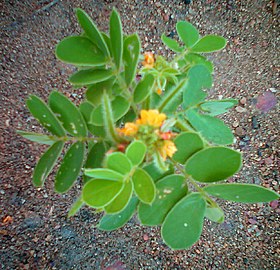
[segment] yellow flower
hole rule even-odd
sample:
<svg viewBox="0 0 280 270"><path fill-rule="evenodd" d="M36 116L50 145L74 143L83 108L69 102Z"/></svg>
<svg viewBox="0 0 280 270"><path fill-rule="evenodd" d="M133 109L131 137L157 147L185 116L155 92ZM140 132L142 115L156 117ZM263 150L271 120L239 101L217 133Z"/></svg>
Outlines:
<svg viewBox="0 0 280 270"><path fill-rule="evenodd" d="M153 68L154 66L154 62L155 62L153 53L149 52L148 52L144 54L144 61L142 63L144 67L149 68Z"/></svg>
<svg viewBox="0 0 280 270"><path fill-rule="evenodd" d="M167 156L170 157L174 156L173 155L177 150L177 149L175 145L172 141L168 140L164 140L163 142L163 146L157 150L159 151L159 152L164 161L166 160Z"/></svg>
<svg viewBox="0 0 280 270"><path fill-rule="evenodd" d="M139 125L148 125L158 128L162 125L166 118L166 115L162 113L158 113L160 112L157 110L141 110L140 114L140 118L135 122Z"/></svg>
<svg viewBox="0 0 280 270"><path fill-rule="evenodd" d="M127 123L126 123L124 127L120 129L118 127L117 131L120 133L121 133L126 136L134 136L138 131L138 126L134 123L129 122Z"/></svg>

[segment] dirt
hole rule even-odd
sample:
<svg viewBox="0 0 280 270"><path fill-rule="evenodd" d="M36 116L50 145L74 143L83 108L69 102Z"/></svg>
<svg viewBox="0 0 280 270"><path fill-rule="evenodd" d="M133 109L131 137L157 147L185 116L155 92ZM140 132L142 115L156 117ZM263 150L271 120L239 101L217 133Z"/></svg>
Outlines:
<svg viewBox="0 0 280 270"><path fill-rule="evenodd" d="M113 232L103 232L93 227L101 216L84 207L78 215L70 219L65 218L67 211L82 187L78 184L68 194L60 195L53 193L53 173L42 189L33 188L31 181L32 171L44 148L17 135L15 130L42 131L26 109L25 101L29 94L35 94L46 100L51 90L57 88L79 103L84 93L83 89L73 90L67 80L74 68L58 61L54 54L55 46L62 38L79 32L73 9L78 6L86 10L102 30L108 30L108 17L113 6L117 8L122 17L124 32L129 33L137 31L141 37L143 50L171 56L159 39L163 32L177 39L175 25L178 20L187 20L194 24L202 34L218 34L228 38L228 45L223 51L209 56L215 65L215 84L209 92L211 98L232 97L240 101L238 107L222 117L235 132L236 141L233 147L243 152L243 169L228 181L233 182L255 183L279 191L279 105L275 104L279 96L279 9L272 13L272 0L243 1L239 0L163 1L149 0L82 1L74 0L56 1L14 0L0 2L1 17L0 21L1 55L1 167L0 190L0 269L255 269L280 269L279 224L280 202L245 205L236 203L220 202L226 214L226 221L221 225L205 222L202 238L190 250L172 251L161 241L159 228L141 227L136 216L123 228Z"/></svg>

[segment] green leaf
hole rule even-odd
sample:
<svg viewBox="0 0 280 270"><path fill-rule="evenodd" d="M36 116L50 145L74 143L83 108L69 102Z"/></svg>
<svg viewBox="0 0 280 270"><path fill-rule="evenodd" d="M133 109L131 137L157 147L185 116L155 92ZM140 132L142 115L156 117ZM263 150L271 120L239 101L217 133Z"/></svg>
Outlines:
<svg viewBox="0 0 280 270"><path fill-rule="evenodd" d="M206 203L203 197L198 193L192 193L185 197L178 202L170 211L167 215L162 226L161 232L163 240L168 246L174 250L185 249L191 247L199 238L202 232L203 225L203 221L206 207Z"/></svg>
<svg viewBox="0 0 280 270"><path fill-rule="evenodd" d="M188 65L194 66L200 64L205 65L211 74L212 72L213 74L214 67L211 61L208 61L207 58L199 54L192 53L188 53L185 57L186 62L187 60Z"/></svg>
<svg viewBox="0 0 280 270"><path fill-rule="evenodd" d="M200 108L204 111L208 113L210 116L214 116L222 114L226 112L227 112L228 109L231 108L237 104L238 104L238 101L235 99L224 99L226 100L212 101L207 101L201 104L200 103Z"/></svg>
<svg viewBox="0 0 280 270"><path fill-rule="evenodd" d="M120 212L116 214L108 215L104 215L97 226L100 230L109 231L115 230L125 225L125 223L129 220L130 220L134 213L138 203L138 199L135 197L133 197L125 208L125 209Z"/></svg>
<svg viewBox="0 0 280 270"><path fill-rule="evenodd" d="M72 204L72 205L68 213L67 217L69 218L75 215L81 208L84 204L84 203L81 196Z"/></svg>
<svg viewBox="0 0 280 270"><path fill-rule="evenodd" d="M130 160L133 166L137 166L141 164L145 156L147 147L146 146L145 144L140 141L134 141L127 147L126 151L126 155Z"/></svg>
<svg viewBox="0 0 280 270"><path fill-rule="evenodd" d="M133 96L134 102L138 104L139 103L143 102L150 94L152 90L152 86L153 86L155 80L153 75L149 74L147 74L137 85L134 91Z"/></svg>
<svg viewBox="0 0 280 270"><path fill-rule="evenodd" d="M120 193L109 205L105 206L105 210L107 214L112 214L117 213L121 211L126 207L130 200L133 192L132 183L129 181L124 184L124 188L123 189Z"/></svg>
<svg viewBox="0 0 280 270"><path fill-rule="evenodd" d="M188 82L186 79L184 79L180 81L178 85L176 85L166 93L165 94L161 100L158 105L158 110L161 112L165 112L169 110L170 106L174 100L178 99L178 96L182 94L182 92L186 89Z"/></svg>
<svg viewBox="0 0 280 270"><path fill-rule="evenodd" d="M69 80L72 84L80 85L84 85L95 84L104 81L108 80L111 76L112 78L113 73L112 69L98 69L94 68L92 69L88 69L80 70L76 72L72 75L70 76Z"/></svg>
<svg viewBox="0 0 280 270"><path fill-rule="evenodd" d="M122 58L123 52L123 36L121 20L119 15L115 9L113 9L113 10L110 17L110 38L112 46L112 53L117 70L119 70L121 65Z"/></svg>
<svg viewBox="0 0 280 270"><path fill-rule="evenodd" d="M214 222L221 223L225 222L224 221L224 214L223 210L219 207L209 207L207 206L205 213L205 217Z"/></svg>
<svg viewBox="0 0 280 270"><path fill-rule="evenodd" d="M134 190L139 199L144 203L150 204L154 201L155 197L155 191L156 191L154 183L150 175L144 170L140 168L136 168L132 177L133 184Z"/></svg>
<svg viewBox="0 0 280 270"><path fill-rule="evenodd" d="M104 81L97 83L93 85L89 86L86 92L86 96L87 100L91 102L94 106L98 106L100 103L101 105L102 97L105 90L109 95L111 94L113 85L116 79L115 77L110 77L110 78Z"/></svg>
<svg viewBox="0 0 280 270"><path fill-rule="evenodd" d="M140 203L138 208L138 212L139 218L142 224L151 226L156 225L160 225L164 220L167 214L174 205L183 197L187 194L188 189L184 182L185 182L185 178L181 175L170 175L165 177L156 183L156 187L157 191L155 200L151 205Z"/></svg>
<svg viewBox="0 0 280 270"><path fill-rule="evenodd" d="M76 137L80 136L85 137L87 136L87 127L83 117L78 108L67 98L62 94L56 91L52 91L52 92L49 97L49 104L53 112L56 114L58 118L62 123L65 129L72 135Z"/></svg>
<svg viewBox="0 0 280 270"><path fill-rule="evenodd" d="M168 170L163 172L159 170L154 162L153 162L149 164L143 167L143 168L152 178L154 182L156 182L164 177L174 173L174 168L171 166L169 166Z"/></svg>
<svg viewBox="0 0 280 270"><path fill-rule="evenodd" d="M63 193L66 192L71 188L78 177L81 169L82 167L85 151L85 147L84 143L78 141L71 146L67 152L57 173L55 180L55 191L59 193Z"/></svg>
<svg viewBox="0 0 280 270"><path fill-rule="evenodd" d="M54 143L42 156L38 162L34 170L33 177L33 182L34 186L38 187L42 187L44 183L45 180L53 168L57 160L60 155L64 145L64 143L60 141Z"/></svg>
<svg viewBox="0 0 280 270"><path fill-rule="evenodd" d="M91 180L85 184L82 193L82 197L84 202L88 205L94 208L98 208L103 207L107 205L114 200L114 199L122 190L124 186L124 184L120 182L100 179L95 179Z"/></svg>
<svg viewBox="0 0 280 270"><path fill-rule="evenodd" d="M28 140L42 144L52 145L55 141L56 140L50 138L52 137L44 134L40 134L31 132L27 132L18 130L16 132L23 137Z"/></svg>
<svg viewBox="0 0 280 270"><path fill-rule="evenodd" d="M132 168L132 165L130 161L126 155L120 152L116 152L107 156L106 164L108 168L115 171L120 173L120 174L124 175L130 172Z"/></svg>
<svg viewBox="0 0 280 270"><path fill-rule="evenodd" d="M191 109L187 111L187 117L192 126L199 132L200 132L203 137L209 141L215 144L222 145L232 144L234 139L234 137L230 128L225 125L223 121L217 118L208 115L204 115L200 114L194 109Z"/></svg>
<svg viewBox="0 0 280 270"><path fill-rule="evenodd" d="M62 137L66 135L66 134L61 124L58 120L54 114L46 104L39 98L33 95L31 95L27 101L27 106L29 110L31 113L40 124L53 134L59 137Z"/></svg>
<svg viewBox="0 0 280 270"><path fill-rule="evenodd" d="M87 36L92 42L96 44L101 51L102 51L105 56L109 56L110 54L107 46L106 43L103 38L102 34L101 34L96 26L86 12L79 8L77 9L76 10L76 15L78 19L79 23L85 32Z"/></svg>
<svg viewBox="0 0 280 270"><path fill-rule="evenodd" d="M109 180L122 181L124 177L123 176L123 175L115 171L109 169L98 168L94 169L85 169L84 174L92 178L106 179Z"/></svg>
<svg viewBox="0 0 280 270"><path fill-rule="evenodd" d="M221 50L225 47L227 42L226 39L220 36L214 35L209 35L202 38L193 46L191 50L192 52L201 53L206 53L213 52Z"/></svg>
<svg viewBox="0 0 280 270"><path fill-rule="evenodd" d="M223 180L233 175L239 171L242 162L240 153L229 148L223 147L210 147L200 151L191 156L187 161L185 166L186 172L190 175L196 180L200 182L213 182Z"/></svg>
<svg viewBox="0 0 280 270"><path fill-rule="evenodd" d="M103 160L105 156L107 149L104 143L105 142L96 142L91 149L88 154L87 159L85 163L85 168L98 168L102 167ZM91 178L87 176L84 175L84 182L86 182L90 180Z"/></svg>
<svg viewBox="0 0 280 270"><path fill-rule="evenodd" d="M184 108L192 107L193 106L199 103L205 99L206 95L206 93L201 89L206 88L210 88L212 85L212 78L211 74L208 69L205 65L198 65L191 67L188 72L188 76L189 80L186 89L184 90L183 97L183 102Z"/></svg>
<svg viewBox="0 0 280 270"><path fill-rule="evenodd" d="M125 38L124 45L123 57L124 61L125 79L127 87L128 86L134 81L136 74L137 65L139 60L140 51L141 45L139 37L136 33Z"/></svg>
<svg viewBox="0 0 280 270"><path fill-rule="evenodd" d="M176 161L182 164L184 164L190 156L191 156L195 153L200 150L204 147L204 144L200 136L196 133L188 132L184 132L179 135L175 138L174 142L176 146L177 150L173 156L172 158Z"/></svg>
<svg viewBox="0 0 280 270"><path fill-rule="evenodd" d="M187 48L190 48L198 41L199 37L199 33L197 29L190 23L185 21L181 21L176 24L176 29L181 40L183 41Z"/></svg>
<svg viewBox="0 0 280 270"><path fill-rule="evenodd" d="M279 194L269 189L264 188L264 187L252 184L237 184L220 184L205 186L204 190L211 195L219 198L236 202L246 203L250 203L269 202L280 198Z"/></svg>
<svg viewBox="0 0 280 270"><path fill-rule="evenodd" d="M86 37L74 36L64 38L57 46L55 51L57 58L64 62L72 64L79 66L100 66L106 64L106 60L101 50L93 43Z"/></svg>
<svg viewBox="0 0 280 270"><path fill-rule="evenodd" d="M117 96L111 103L113 118L113 122L115 122L125 115L128 111L130 107L130 104L128 100L121 96ZM104 114L103 107L104 106L100 105L92 112L91 119L91 123L95 125L100 126L104 125L104 120L103 118Z"/></svg>
<svg viewBox="0 0 280 270"><path fill-rule="evenodd" d="M169 48L175 52L179 52L178 53L182 52L184 48L179 45L176 40L172 39L168 37L164 34L162 34L161 39L164 44Z"/></svg>

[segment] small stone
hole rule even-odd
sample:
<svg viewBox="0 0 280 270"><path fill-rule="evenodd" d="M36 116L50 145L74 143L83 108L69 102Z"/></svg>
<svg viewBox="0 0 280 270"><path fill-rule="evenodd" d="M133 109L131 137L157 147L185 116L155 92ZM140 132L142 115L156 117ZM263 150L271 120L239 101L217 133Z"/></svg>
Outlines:
<svg viewBox="0 0 280 270"><path fill-rule="evenodd" d="M238 127L239 126L239 122L238 121L234 121L232 125L234 128Z"/></svg>
<svg viewBox="0 0 280 270"><path fill-rule="evenodd" d="M244 97L243 97L240 99L240 103L243 105L245 105L247 101L248 100Z"/></svg>
<svg viewBox="0 0 280 270"><path fill-rule="evenodd" d="M235 130L235 134L240 137L244 137L246 135L246 131L242 128L241 127L237 127Z"/></svg>
<svg viewBox="0 0 280 270"><path fill-rule="evenodd" d="M251 119L252 124L252 128L254 129L258 129L259 128L259 124L256 116L253 116Z"/></svg>
<svg viewBox="0 0 280 270"><path fill-rule="evenodd" d="M247 109L240 106L237 106L235 109L237 112L242 113L246 112L247 110Z"/></svg>
<svg viewBox="0 0 280 270"><path fill-rule="evenodd" d="M163 20L166 22L170 21L169 20L170 15L167 13L168 14L163 14Z"/></svg>
<svg viewBox="0 0 280 270"><path fill-rule="evenodd" d="M266 165L270 165L273 164L273 160L269 157L267 159L266 157L264 161Z"/></svg>
<svg viewBox="0 0 280 270"><path fill-rule="evenodd" d="M149 237L147 234L144 234L143 237L144 241L148 241Z"/></svg>
<svg viewBox="0 0 280 270"><path fill-rule="evenodd" d="M256 224L258 222L254 219L252 218L247 221L251 224Z"/></svg>

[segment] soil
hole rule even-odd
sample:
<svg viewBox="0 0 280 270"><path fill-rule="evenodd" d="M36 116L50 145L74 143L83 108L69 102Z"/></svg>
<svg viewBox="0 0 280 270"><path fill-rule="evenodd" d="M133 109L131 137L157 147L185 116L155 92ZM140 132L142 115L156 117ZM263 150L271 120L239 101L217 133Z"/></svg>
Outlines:
<svg viewBox="0 0 280 270"><path fill-rule="evenodd" d="M240 104L223 118L234 131L236 136L234 147L243 153L243 169L229 181L234 182L255 183L279 191L279 106L274 104L279 95L279 9L272 13L272 0L245 1L241 0L198 0L190 1L172 0L117 0L113 1L59 0L54 1L16 0L7 1L1 0L0 4L1 16L0 23L1 49L1 138L0 219L0 269L254 269L280 269L279 222L280 209L277 200L271 203L243 205L237 203L221 202L227 218L223 224L205 223L203 236L190 250L172 251L161 241L159 228L141 227L136 216L123 228L113 232L103 232L93 227L101 216L84 207L74 218L66 219L67 210L78 195L82 186L78 185L65 195L54 194L52 174L42 189L33 188L31 181L32 171L44 148L17 135L16 130L42 131L26 108L25 101L29 94L35 94L46 100L51 90L57 88L79 104L85 92L81 89L73 89L67 80L74 68L58 61L54 54L55 46L62 38L79 32L73 9L79 6L87 11L102 30L108 30L108 17L113 7L117 8L121 15L125 33L138 32L142 41L143 51L153 51L158 54L170 54L160 40L161 33L165 33L177 39L175 25L178 20L187 20L196 25L202 34L218 34L228 38L228 45L224 50L209 56L215 65L215 83L209 94L211 98L237 98Z"/></svg>

